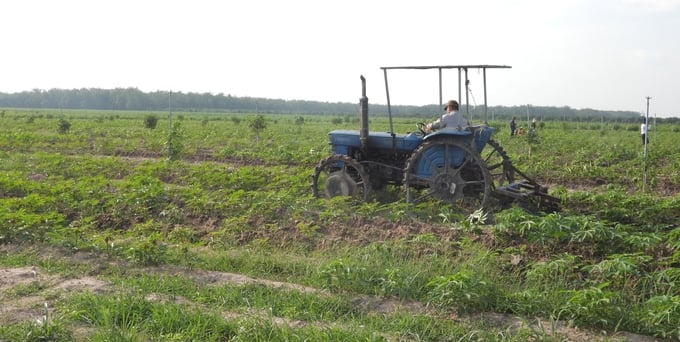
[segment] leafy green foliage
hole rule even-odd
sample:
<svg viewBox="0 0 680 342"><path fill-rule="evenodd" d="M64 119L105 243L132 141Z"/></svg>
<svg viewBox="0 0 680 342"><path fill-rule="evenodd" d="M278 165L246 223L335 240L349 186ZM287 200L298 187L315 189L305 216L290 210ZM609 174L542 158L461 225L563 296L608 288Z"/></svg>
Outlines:
<svg viewBox="0 0 680 342"><path fill-rule="evenodd" d="M560 313L561 317L568 318L582 323L599 325L611 329L620 326L624 320L628 319L628 312L626 312L621 304L622 299L620 294L614 291L607 290L609 283L603 283L596 286L591 286L586 288L568 291L570 297L563 307Z"/></svg>
<svg viewBox="0 0 680 342"><path fill-rule="evenodd" d="M267 127L267 123L265 117L262 115L257 115L249 124L249 128L253 131L254 131L258 141L260 137L260 133Z"/></svg>
<svg viewBox="0 0 680 342"><path fill-rule="evenodd" d="M152 115L147 115L144 120L144 127L148 128L149 129L155 129L157 125L158 121L158 119L155 115L151 114Z"/></svg>
<svg viewBox="0 0 680 342"><path fill-rule="evenodd" d="M9 243L17 243L35 241L44 241L48 234L56 227L61 226L64 222L64 217L58 213L53 212L41 213L36 213L22 208L15 211L0 211L0 222L3 222L0 226L0 243L4 244Z"/></svg>
<svg viewBox="0 0 680 342"><path fill-rule="evenodd" d="M236 127L240 121L252 119L252 114L188 113L168 131L147 129L138 124L150 113L70 112L67 117L78 129L70 134L54 132L52 113L6 111L0 137L0 231L0 245L57 247L67 255L85 252L112 261L103 273L86 263L67 270L37 255L3 253L0 263L7 265L40 265L72 276L80 268L113 280L120 287L114 295L73 297L65 293L51 332L39 325L0 326L0 339L21 340L28 335L69 341L73 325L87 325L91 340L132 339L219 340L206 329L206 321L234 340L263 339L270 333L276 339L312 339L320 333L339 340L372 339L386 331L389 338L444 340L453 338L526 340L527 331L494 331L494 327L467 327L435 315L400 312L370 316L348 298L371 296L398 301L418 301L445 313L488 312L567 320L595 329L624 330L677 340L680 239L678 186L680 179L677 149L666 147L672 128L660 132L650 159L648 192L641 193L639 138L636 131L619 122L619 129L570 121L562 125L550 121L540 127L540 143L531 145L531 155L526 154L526 140L497 137L518 167L551 186L551 193L563 199L562 212L536 216L518 208L465 216L436 201L425 201L415 206L405 203L400 189L387 189L378 201L356 203L342 197L319 201L310 195L310 179L314 166L329 153L326 131L337 128L355 129L356 121L346 117L332 128L329 116L277 116L275 125L261 131L262 141L253 145L251 134ZM179 265L202 272L230 272L325 290L323 295L277 289L265 284L201 286L187 278L165 280L151 274L143 277L112 265L119 262L133 268L160 265ZM189 300L204 306L201 310L148 300L158 295ZM308 327L282 327L273 322L282 317L294 321L312 321ZM240 313L257 311L259 315L227 321L220 316L226 310ZM45 289L36 284L7 291L19 295L38 294ZM397 131L413 130L413 120L394 120ZM372 118L371 129L387 130L386 119ZM339 328L325 328L329 321L340 321Z"/></svg>
<svg viewBox="0 0 680 342"><path fill-rule="evenodd" d="M498 298L502 296L502 292L495 286L493 282L478 273L471 270L464 270L448 276L442 276L429 282L428 287L432 288L429 292L430 297L430 301L440 306L454 307L461 312L491 310L497 307Z"/></svg>
<svg viewBox="0 0 680 342"><path fill-rule="evenodd" d="M680 295L662 295L653 297L646 301L640 311L640 317L641 323L647 326L646 332L651 332L654 336L675 339L680 339L680 325L677 323L680 322Z"/></svg>
<svg viewBox="0 0 680 342"><path fill-rule="evenodd" d="M71 127L71 123L64 118L60 118L58 124L58 132L62 134L63 134L67 133L70 129Z"/></svg>
<svg viewBox="0 0 680 342"><path fill-rule="evenodd" d="M165 144L167 151L167 156L168 160L173 161L179 160L183 153L184 145L182 139L183 133L181 129L181 124L178 122L174 122L168 136L168 138Z"/></svg>

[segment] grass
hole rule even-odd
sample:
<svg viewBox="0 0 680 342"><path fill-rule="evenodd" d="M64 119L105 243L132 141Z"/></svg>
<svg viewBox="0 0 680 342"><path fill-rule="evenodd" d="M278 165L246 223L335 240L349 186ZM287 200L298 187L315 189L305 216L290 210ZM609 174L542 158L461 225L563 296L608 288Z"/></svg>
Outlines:
<svg viewBox="0 0 680 342"><path fill-rule="evenodd" d="M47 114L7 111L0 134L0 268L35 267L37 274L3 287L0 301L17 317L0 317L0 340L87 340L92 341L169 340L242 341L301 340L494 340L506 341L582 339L608 340L620 330L680 340L680 298L678 294L680 251L679 205L676 149L671 143L673 127L661 127L650 148L647 192L641 192L639 136L632 130L548 123L539 130L539 141L530 143L521 136L511 138L500 131L496 137L519 168L554 186L552 193L563 199L563 210L557 214L533 215L514 207L494 213L494 224L462 217L436 201L409 207L403 201L355 203L343 199L317 200L311 196L310 179L315 164L328 154L326 132L334 128L357 129L351 119L331 128L330 117L308 116L301 125L294 116L267 116L268 124L257 143L248 128L249 114L211 115L207 122L200 114L187 114L179 121L180 159L166 158L163 119L153 131L143 126L146 113L67 113L69 131L58 134L58 119ZM69 280L96 279L98 283L69 291L62 288ZM583 330L580 335L564 327L564 322L595 331L608 331L606 336ZM414 124L402 118L394 124L398 131L414 130ZM513 325L508 317L522 316L523 326ZM371 127L386 127L384 119L376 118ZM404 199L398 188L386 197ZM549 325L536 325L537 317Z"/></svg>

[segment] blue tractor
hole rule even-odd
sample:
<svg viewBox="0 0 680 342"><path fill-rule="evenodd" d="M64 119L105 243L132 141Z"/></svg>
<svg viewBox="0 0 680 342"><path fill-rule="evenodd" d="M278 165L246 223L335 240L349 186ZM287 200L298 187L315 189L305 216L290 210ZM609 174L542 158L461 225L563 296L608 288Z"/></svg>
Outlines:
<svg viewBox="0 0 680 342"><path fill-rule="evenodd" d="M548 190L515 168L502 147L491 138L495 129L486 125L447 128L433 132L427 132L423 123L416 124L418 131L404 134L394 132L387 77L388 70L399 69L439 69L440 105L442 101L442 69L457 69L460 89L461 75L465 75L466 98L468 93L468 69L481 69L484 76L484 100L486 105L486 69L510 67L499 65L457 65L444 66L382 67L385 79L390 132L368 132L368 99L366 95L366 79L361 75L362 95L360 102L360 130L334 130L329 133L332 154L318 164L312 177L312 192L317 197L331 198L337 196L348 196L364 201L370 201L373 194L389 185L403 187L406 199L410 203L433 199L450 204L461 214L468 215L480 209L488 211L497 205L506 206L516 203L532 211L556 211L559 199L548 194Z"/></svg>

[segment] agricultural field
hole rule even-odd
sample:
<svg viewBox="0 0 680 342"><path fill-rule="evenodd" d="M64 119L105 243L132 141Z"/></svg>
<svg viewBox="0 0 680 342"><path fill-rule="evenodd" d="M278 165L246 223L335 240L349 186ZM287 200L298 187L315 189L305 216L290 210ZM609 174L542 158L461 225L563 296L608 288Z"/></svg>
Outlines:
<svg viewBox="0 0 680 342"><path fill-rule="evenodd" d="M652 128L647 154L643 152L638 125L625 123L540 122L535 134L510 137L506 122L490 122L498 129L494 136L519 169L550 188L550 194L561 199L560 212L533 214L515 206L467 217L436 201L406 204L401 188L391 188L378 200L358 203L346 198L316 199L309 188L316 164L330 153L327 132L334 129L359 129L357 116L274 115L207 113L113 112L0 109L0 341L528 341L680 341L680 126L662 125ZM415 131L417 119L398 118L394 124L396 132ZM387 117L371 118L370 130L388 131Z"/></svg>

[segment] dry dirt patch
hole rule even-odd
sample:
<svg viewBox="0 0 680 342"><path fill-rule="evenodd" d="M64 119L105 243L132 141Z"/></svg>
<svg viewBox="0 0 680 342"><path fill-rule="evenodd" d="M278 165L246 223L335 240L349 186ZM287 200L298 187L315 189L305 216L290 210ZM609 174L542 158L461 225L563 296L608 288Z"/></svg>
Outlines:
<svg viewBox="0 0 680 342"><path fill-rule="evenodd" d="M111 284L89 275L76 278L68 278L47 274L37 267L0 268L0 324L10 324L23 321L41 321L45 312L45 304L51 312L50 300L56 296L67 296L71 293L80 292L105 293L115 290ZM483 322L502 330L508 329L513 330L525 327L553 336L558 336L568 341L621 341L644 342L659 341L650 337L626 333L619 333L608 336L570 326L562 322L550 322L539 319L527 319L498 313L481 313L472 315L458 316L453 315L451 319L467 324ZM280 288L284 288L309 293L324 293L323 290L292 283L281 282L254 278L239 274L191 269L173 266L139 268L139 272L162 274L178 274L194 279L200 284L205 286L225 284L234 284L238 285L255 283ZM425 304L418 302L407 302L370 296L357 296L352 303L369 315L391 314L398 311L416 314L427 314L429 310ZM300 327L309 324L319 325L325 323L309 322L270 317L274 324ZM147 300L162 302L170 300L166 296L155 294L147 296ZM227 319L236 319L244 314L225 312L221 314ZM184 299L173 299L189 306L199 306ZM29 287L33 288L23 296L21 289ZM82 263L82 257L74 256L72 261L77 263L79 258Z"/></svg>
<svg viewBox="0 0 680 342"><path fill-rule="evenodd" d="M66 279L43 273L38 267L12 268L0 269L0 324L10 324L22 321L40 321L44 319L45 307L51 315L53 310L49 304L49 298L59 292L89 291L95 293L101 293L110 287L109 283L87 276L76 279ZM28 288L33 286L33 290L25 290L26 295L22 295L22 288Z"/></svg>

